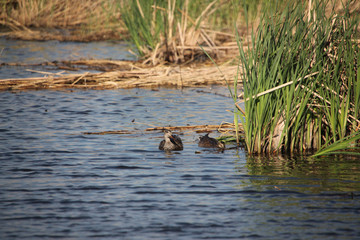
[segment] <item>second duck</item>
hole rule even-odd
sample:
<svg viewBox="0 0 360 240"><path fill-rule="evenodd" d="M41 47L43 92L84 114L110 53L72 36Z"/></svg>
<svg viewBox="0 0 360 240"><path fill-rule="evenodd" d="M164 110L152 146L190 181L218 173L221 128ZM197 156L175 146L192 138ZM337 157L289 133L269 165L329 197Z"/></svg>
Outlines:
<svg viewBox="0 0 360 240"><path fill-rule="evenodd" d="M214 138L209 137L209 133L205 134L207 135L201 136L199 138L200 140L198 144L199 147L208 148L223 148L225 147L223 143L220 142Z"/></svg>

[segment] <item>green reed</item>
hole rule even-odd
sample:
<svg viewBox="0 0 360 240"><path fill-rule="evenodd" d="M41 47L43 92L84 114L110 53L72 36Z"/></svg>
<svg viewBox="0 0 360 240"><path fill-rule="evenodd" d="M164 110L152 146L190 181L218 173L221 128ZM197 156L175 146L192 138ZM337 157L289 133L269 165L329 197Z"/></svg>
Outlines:
<svg viewBox="0 0 360 240"><path fill-rule="evenodd" d="M129 1L121 7L121 15L130 35L132 41L135 45L141 55L145 53L147 49L155 49L156 45L160 40L160 36L166 31L166 24L167 18L165 15L166 11L161 9L167 9L167 3L164 1L138 0L140 1Z"/></svg>
<svg viewBox="0 0 360 240"><path fill-rule="evenodd" d="M310 11L307 5L299 1L295 4L290 4L284 7L279 11L275 8L263 13L258 29L252 33L252 46L246 53L239 42L240 57L243 69L245 108L246 115L240 115L243 122L248 153L304 152L317 150L318 156L325 152L329 154L339 150L336 146L341 146L341 149L354 147L356 142L360 137L358 130L360 109L359 102L360 96L359 65L358 60L360 56L359 46L354 39L358 26L359 20L353 17L349 17L347 5L344 9L344 16L339 16L333 12L330 16L326 16L327 2L316 0Z"/></svg>
<svg viewBox="0 0 360 240"><path fill-rule="evenodd" d="M239 8L239 2L233 5L231 1L207 0L202 1L180 0L164 0L160 1L156 0L136 0L128 1L121 5L121 15L130 35L130 39L135 45L140 55L149 55L166 44L166 50L173 46L178 46L187 42L191 47L201 44L203 39L193 32L202 27L208 29L220 31L224 30L229 31L232 22L236 21L239 11L237 11L235 15L233 10Z"/></svg>

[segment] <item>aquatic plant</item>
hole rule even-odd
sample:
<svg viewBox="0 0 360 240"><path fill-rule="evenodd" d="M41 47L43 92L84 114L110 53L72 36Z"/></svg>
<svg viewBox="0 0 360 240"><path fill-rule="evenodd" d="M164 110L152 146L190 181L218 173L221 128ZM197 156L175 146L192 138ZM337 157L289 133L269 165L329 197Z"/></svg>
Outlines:
<svg viewBox="0 0 360 240"><path fill-rule="evenodd" d="M315 1L313 5L307 5L301 1L283 6L281 12L278 7L264 11L258 29L252 33L252 44L246 53L241 42L238 38L241 65L243 69L244 100L236 102L237 107L243 101L245 105L245 113L237 112L243 124L248 153L278 153L283 152L292 153L297 152L318 151L316 155L328 154L351 148L357 147L360 136L360 66L358 61L360 57L360 48L357 40L359 20L350 10L349 4L344 5L342 12L336 13L333 5L326 1Z"/></svg>

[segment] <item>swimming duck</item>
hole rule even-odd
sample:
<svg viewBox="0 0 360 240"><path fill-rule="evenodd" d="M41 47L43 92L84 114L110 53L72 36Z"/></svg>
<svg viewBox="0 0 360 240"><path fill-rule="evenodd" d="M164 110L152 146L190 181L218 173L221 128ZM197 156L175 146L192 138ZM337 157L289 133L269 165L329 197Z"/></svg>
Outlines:
<svg viewBox="0 0 360 240"><path fill-rule="evenodd" d="M182 141L180 137L176 135L173 135L171 131L169 130L165 130L164 133L164 140L161 141L159 145L159 150L170 151L176 151L183 150L183 146Z"/></svg>
<svg viewBox="0 0 360 240"><path fill-rule="evenodd" d="M209 133L205 134L207 135L201 136L199 138L200 140L198 144L199 147L210 148L223 148L225 147L223 143L220 142L214 138L209 137Z"/></svg>

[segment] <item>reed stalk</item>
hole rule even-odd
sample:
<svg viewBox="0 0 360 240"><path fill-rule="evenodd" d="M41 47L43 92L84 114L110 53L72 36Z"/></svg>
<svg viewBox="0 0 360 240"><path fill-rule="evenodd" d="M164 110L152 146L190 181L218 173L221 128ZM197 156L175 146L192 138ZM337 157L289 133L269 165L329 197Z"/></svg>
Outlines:
<svg viewBox="0 0 360 240"><path fill-rule="evenodd" d="M349 5L344 6L343 15L337 15L333 10L329 15L328 11L330 2L324 1L314 1L314 5L309 6L299 0L296 4L288 4L279 12L279 8L271 9L263 13L258 29L252 33L252 45L249 51L245 52L239 39L239 46L240 57L243 68L245 107L246 115L241 115L245 132L245 140L248 152L252 154L269 153L305 153L309 151L317 151L316 155L335 153L342 149L358 147L357 143L360 138L359 123L360 108L359 104L360 98L359 64L360 50L359 45L356 41L359 19L349 14Z"/></svg>

